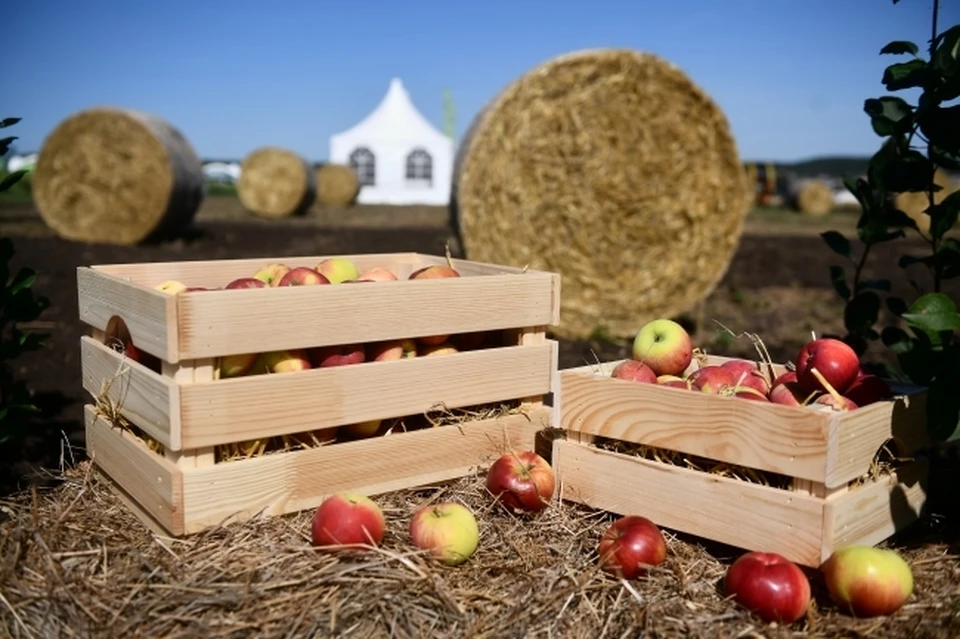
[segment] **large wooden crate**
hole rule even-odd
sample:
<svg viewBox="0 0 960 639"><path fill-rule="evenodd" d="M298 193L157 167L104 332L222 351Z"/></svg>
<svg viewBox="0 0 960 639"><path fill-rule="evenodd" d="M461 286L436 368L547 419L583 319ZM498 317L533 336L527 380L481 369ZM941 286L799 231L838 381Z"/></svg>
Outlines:
<svg viewBox="0 0 960 639"><path fill-rule="evenodd" d="M376 266L391 269L401 280L396 282L188 292L172 295L153 289L160 282L177 279L189 286L220 287L271 262L314 266L327 255L239 260L99 265L78 268L79 315L92 331L81 339L83 386L96 401L85 407L87 448L97 467L110 477L122 498L153 528L178 536L227 522L315 507L327 494L348 489L373 494L457 478L491 461L505 449L534 448L541 430L557 426L558 412L549 400L557 385L557 343L546 338L546 328L559 319L559 275L452 259L460 279L406 280L414 269L447 261L440 256L405 254L346 255L362 270ZM219 359L226 355L474 332L493 331L503 339L493 346L442 355L222 379L217 375ZM422 414L440 406L450 410L484 407L494 409L459 423L239 458L223 459L224 447L368 421ZM160 359L159 370L152 370L105 345L119 329L129 333L135 347Z"/></svg>
<svg viewBox="0 0 960 639"><path fill-rule="evenodd" d="M895 398L843 413L819 411L610 378L617 361L602 365L560 371L561 428L566 435L553 443L553 459L564 499L620 514L642 514L665 527L748 550L774 551L800 564L817 567L838 547L849 544L876 544L915 520L925 502L927 467L921 460L888 465L889 473L877 474L879 450L893 450L902 460L926 444L925 389L897 388ZM708 357L706 364L719 364L728 358ZM786 369L774 366L777 376Z"/></svg>

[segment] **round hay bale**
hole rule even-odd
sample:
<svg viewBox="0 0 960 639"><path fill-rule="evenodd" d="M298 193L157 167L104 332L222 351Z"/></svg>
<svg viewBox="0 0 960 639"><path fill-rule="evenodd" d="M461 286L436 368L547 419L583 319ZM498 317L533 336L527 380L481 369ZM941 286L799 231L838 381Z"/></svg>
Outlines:
<svg viewBox="0 0 960 639"><path fill-rule="evenodd" d="M313 203L316 196L317 184L315 171L307 161L296 153L285 149L273 147L262 147L251 152L242 162L240 177L237 182L238 197L245 208L256 215L267 218L283 218L303 214Z"/></svg>
<svg viewBox="0 0 960 639"><path fill-rule="evenodd" d="M678 68L656 56L635 51L606 49L576 52L553 59L522 76L485 107L472 124L458 152L454 183L454 223L460 230L464 250L468 259L555 271L562 276L561 325L552 332L563 338L584 338L601 326L613 336L630 337L649 319L679 315L709 294L724 274L737 245L751 200L740 158L726 118L713 101Z"/></svg>
<svg viewBox="0 0 960 639"><path fill-rule="evenodd" d="M814 217L820 217L828 214L834 209L834 195L828 184L821 180L814 179L796 181L792 186L790 196L791 206L802 214Z"/></svg>
<svg viewBox="0 0 960 639"><path fill-rule="evenodd" d="M327 206L344 207L354 205L361 187L355 171L348 165L330 163L319 167L316 171L317 193L317 201L321 204Z"/></svg>
<svg viewBox="0 0 960 639"><path fill-rule="evenodd" d="M204 179L201 162L190 143L169 123L154 115L123 108L99 107L78 112L63 120L47 137L42 144L32 181L35 204L46 224L61 237L76 241L125 245L175 235L190 225L204 197L203 187Z"/></svg>
<svg viewBox="0 0 960 639"><path fill-rule="evenodd" d="M929 194L922 192L904 192L893 195L893 206L902 211L917 224L918 229L925 234L929 232L930 226L930 216L924 212L929 206ZM938 167L934 174L934 183L940 186L941 190L934 192L934 203L938 204L957 189L944 170Z"/></svg>

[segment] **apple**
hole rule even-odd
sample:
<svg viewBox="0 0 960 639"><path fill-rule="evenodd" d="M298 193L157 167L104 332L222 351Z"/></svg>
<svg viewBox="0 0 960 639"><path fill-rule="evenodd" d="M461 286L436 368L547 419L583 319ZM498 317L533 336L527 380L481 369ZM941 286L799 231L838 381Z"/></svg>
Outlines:
<svg viewBox="0 0 960 639"><path fill-rule="evenodd" d="M876 375L870 374L862 373L844 393L844 395L858 406L865 406L877 402L892 398L894 394L886 381Z"/></svg>
<svg viewBox="0 0 960 639"><path fill-rule="evenodd" d="M775 378L771 386L771 391L779 385L788 382L796 382L797 380L796 371L786 371Z"/></svg>
<svg viewBox="0 0 960 639"><path fill-rule="evenodd" d="M531 512L543 510L548 506L556 488L556 479L552 468L548 462L534 451L505 452L489 467L486 478L486 488L498 502L510 509Z"/></svg>
<svg viewBox="0 0 960 639"><path fill-rule="evenodd" d="M755 389L764 396L768 394L770 389L770 385L765 375L761 372L756 363L745 360L728 360L719 366L730 371L733 375L736 381L736 386L747 387Z"/></svg>
<svg viewBox="0 0 960 639"><path fill-rule="evenodd" d="M290 372L311 369L311 364L309 358L305 350L301 349L292 349L290 350L274 351L261 354L263 362L268 371L272 373L277 373Z"/></svg>
<svg viewBox="0 0 960 639"><path fill-rule="evenodd" d="M689 378L692 388L701 392L714 394L720 392L726 388L735 386L737 379L731 371L718 365L708 365L696 370L690 374Z"/></svg>
<svg viewBox="0 0 960 639"><path fill-rule="evenodd" d="M770 402L768 396L752 387L740 386L739 385L732 388L734 398L735 397L757 401Z"/></svg>
<svg viewBox="0 0 960 639"><path fill-rule="evenodd" d="M245 375L251 371L259 355L258 353L248 353L244 354L235 354L226 356L219 358L220 378L231 378Z"/></svg>
<svg viewBox="0 0 960 639"><path fill-rule="evenodd" d="M450 278L456 278L460 277L459 272L450 266L446 265L430 265L419 269L411 273L409 280L431 279Z"/></svg>
<svg viewBox="0 0 960 639"><path fill-rule="evenodd" d="M288 271L279 281L276 286L280 287L289 286L316 285L321 284L329 284L330 282L324 275L311 268L302 267L296 267Z"/></svg>
<svg viewBox="0 0 960 639"><path fill-rule="evenodd" d="M797 380L801 388L808 393L815 391L828 391L812 370L818 371L823 377L838 393L842 394L853 384L860 372L860 363L856 352L847 344L839 339L829 338L817 338L808 342L801 347L796 360L796 368Z"/></svg>
<svg viewBox="0 0 960 639"><path fill-rule="evenodd" d="M161 371L162 365L160 358L137 348L132 341L127 341L123 347L123 354L128 358L139 363L144 366L158 373Z"/></svg>
<svg viewBox="0 0 960 639"><path fill-rule="evenodd" d="M268 286L263 280L252 277L242 277L233 280L224 287L226 290L246 288L263 288Z"/></svg>
<svg viewBox="0 0 960 639"><path fill-rule="evenodd" d="M727 570L724 579L725 596L732 596L735 601L767 622L793 623L803 617L808 609L811 599L811 589L809 581L803 571L794 563L776 553L753 551L741 555Z"/></svg>
<svg viewBox="0 0 960 639"><path fill-rule="evenodd" d="M393 340L371 343L366 348L369 361L386 361L417 357L417 352L416 343L412 340L408 339Z"/></svg>
<svg viewBox="0 0 960 639"><path fill-rule="evenodd" d="M200 287L194 286L192 287L187 287L182 291L185 292L208 291L209 290L220 290L216 288L211 289L206 287Z"/></svg>
<svg viewBox="0 0 960 639"><path fill-rule="evenodd" d="M422 348L418 348L418 355L424 357L436 355L441 355L454 354L459 352L453 345L447 342L442 344L425 346Z"/></svg>
<svg viewBox="0 0 960 639"><path fill-rule="evenodd" d="M598 544L599 566L605 571L625 579L636 579L646 574L650 567L659 565L665 561L667 554L666 541L660 529L648 518L637 515L627 515L617 519L605 530Z"/></svg>
<svg viewBox="0 0 960 639"><path fill-rule="evenodd" d="M673 375L662 375L657 377L657 384L659 385L680 388L689 390L693 387L689 380L679 376Z"/></svg>
<svg viewBox="0 0 960 639"><path fill-rule="evenodd" d="M467 561L475 552L479 544L479 527L473 512L464 505L454 502L443 502L425 506L417 510L412 517L409 526L409 535L413 544L419 549L423 550L446 565L459 565Z"/></svg>
<svg viewBox="0 0 960 639"><path fill-rule="evenodd" d="M365 348L363 344L346 344L342 345L332 345L313 348L308 350L308 354L313 367L321 368L355 364L362 363L366 360Z"/></svg>
<svg viewBox="0 0 960 639"><path fill-rule="evenodd" d="M801 406L804 402L809 394L804 392L800 387L793 373L788 373L780 376L779 380L789 375L793 375L793 379L787 379L784 381L775 381L768 396L772 403L790 406Z"/></svg>
<svg viewBox="0 0 960 639"><path fill-rule="evenodd" d="M314 270L325 276L330 284L339 284L346 280L355 280L359 278L359 273L357 268L353 262L343 257L334 257L325 259L318 263Z"/></svg>
<svg viewBox="0 0 960 639"><path fill-rule="evenodd" d="M274 287L278 285L280 280L291 270L289 266L281 263L274 263L263 267L256 272L253 277L262 281L268 285Z"/></svg>
<svg viewBox="0 0 960 639"><path fill-rule="evenodd" d="M378 504L368 497L359 493L343 492L328 496L317 508L312 519L311 538L313 545L321 547L347 545L378 546L382 542L386 525L384 514Z"/></svg>
<svg viewBox="0 0 960 639"><path fill-rule="evenodd" d="M381 426L382 420L377 419L346 425L339 427L339 432L345 436L352 439L360 439L374 436L379 430Z"/></svg>
<svg viewBox="0 0 960 639"><path fill-rule="evenodd" d="M456 334L451 336L449 341L460 351L466 351L478 349L483 346L488 337L488 331L476 331L474 332L462 333Z"/></svg>
<svg viewBox="0 0 960 639"><path fill-rule="evenodd" d="M689 333L678 323L669 319L655 319L643 325L636 335L632 345L632 353L633 359L644 362L658 375L681 375L687 368L692 360L693 354L692 342Z"/></svg>
<svg viewBox="0 0 960 639"><path fill-rule="evenodd" d="M647 364L633 359L626 359L617 365L611 373L611 378L646 383L657 383L657 375Z"/></svg>
<svg viewBox="0 0 960 639"><path fill-rule="evenodd" d="M186 290L187 286L181 282L174 280L166 280L155 286L154 289L169 294L175 294Z"/></svg>
<svg viewBox="0 0 960 639"><path fill-rule="evenodd" d="M820 396L813 402L814 404L827 406L833 410L841 412L854 410L858 407L856 403L844 396L835 396L829 393Z"/></svg>
<svg viewBox="0 0 960 639"><path fill-rule="evenodd" d="M837 549L820 567L828 591L832 600L843 610L858 617L872 617L891 614L900 608L913 593L914 581L910 565L895 550L862 545L853 545Z"/></svg>
<svg viewBox="0 0 960 639"><path fill-rule="evenodd" d="M397 281L398 279L394 273L384 268L378 267L374 267L359 274L356 281L363 281L367 282L378 281Z"/></svg>

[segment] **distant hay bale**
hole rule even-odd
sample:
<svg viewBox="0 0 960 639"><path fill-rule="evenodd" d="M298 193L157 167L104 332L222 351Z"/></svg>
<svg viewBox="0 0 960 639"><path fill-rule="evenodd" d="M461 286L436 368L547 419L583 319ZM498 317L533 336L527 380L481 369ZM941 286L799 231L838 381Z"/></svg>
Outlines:
<svg viewBox="0 0 960 639"><path fill-rule="evenodd" d="M792 186L789 200L794 209L805 215L819 217L829 214L834 209L834 197L831 188L824 181L816 179L798 180Z"/></svg>
<svg viewBox="0 0 960 639"><path fill-rule="evenodd" d="M895 194L893 198L893 206L902 211L916 223L919 230L924 233L928 233L930 228L930 216L924 212L929 206L929 194L922 192L905 192ZM953 184L946 172L938 167L934 174L934 183L940 186L940 190L934 193L934 203L938 204L945 198L956 190L957 186Z"/></svg>
<svg viewBox="0 0 960 639"><path fill-rule="evenodd" d="M341 207L350 206L355 203L360 190L360 185L356 172L349 166L341 164L331 163L319 167L316 171L317 193L317 200L321 205Z"/></svg>
<svg viewBox="0 0 960 639"><path fill-rule="evenodd" d="M561 338L584 338L601 326L613 336L630 337L649 319L683 314L710 293L723 276L738 243L751 198L736 145L725 116L712 100L677 67L653 55L627 50L588 50L557 57L522 76L482 109L469 128L455 163L453 221L459 232L468 259L556 271L562 275L561 324L554 332Z"/></svg>
<svg viewBox="0 0 960 639"><path fill-rule="evenodd" d="M315 171L304 158L289 150L273 147L262 147L251 152L242 162L240 177L237 182L238 197L245 208L256 215L267 218L283 218L303 214L313 203L316 196L317 184Z"/></svg>
<svg viewBox="0 0 960 639"><path fill-rule="evenodd" d="M59 236L74 241L123 245L133 245L147 240L175 235L190 225L203 199L203 174L201 161L190 144L177 129L157 116L128 109L101 107L77 112L61 122L42 143L32 182L35 203L46 224Z"/></svg>

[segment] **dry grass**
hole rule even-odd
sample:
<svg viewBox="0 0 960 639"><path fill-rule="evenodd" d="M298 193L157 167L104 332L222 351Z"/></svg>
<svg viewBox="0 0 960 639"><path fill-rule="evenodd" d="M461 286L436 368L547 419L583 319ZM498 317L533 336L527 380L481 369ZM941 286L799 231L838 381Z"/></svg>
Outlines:
<svg viewBox="0 0 960 639"><path fill-rule="evenodd" d="M284 218L303 214L315 201L317 190L317 177L315 171L304 158L289 150L275 147L262 147L253 151L243 159L241 176L237 182L237 193L240 201L245 208L257 216L269 219Z"/></svg>

